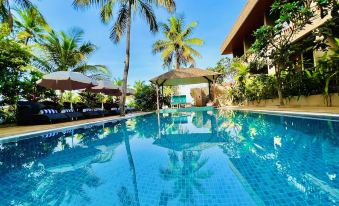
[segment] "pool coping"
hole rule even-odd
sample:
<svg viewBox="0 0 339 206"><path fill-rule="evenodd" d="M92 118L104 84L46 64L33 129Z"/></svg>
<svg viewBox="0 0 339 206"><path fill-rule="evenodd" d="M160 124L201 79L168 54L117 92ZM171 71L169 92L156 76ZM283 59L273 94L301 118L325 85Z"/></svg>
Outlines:
<svg viewBox="0 0 339 206"><path fill-rule="evenodd" d="M117 117L119 118L113 117L109 119L99 120L98 120L91 122L76 124L69 126L58 127L56 128L51 129L47 129L39 131L30 132L22 134L18 134L6 136L0 138L0 144L10 142L15 142L36 136L38 136L53 132L61 132L69 130L81 128L85 126L92 125L90 126L104 123L115 122L141 116L148 115L153 113L155 112L143 112L145 113L140 113L127 115L123 117Z"/></svg>
<svg viewBox="0 0 339 206"><path fill-rule="evenodd" d="M339 121L339 114L322 112L315 112L295 111L280 110L260 109L246 108L230 107L221 107L217 109L224 110L242 111L246 111L255 113L259 113L275 115L280 115L293 117L302 118L308 118L322 120L326 120Z"/></svg>

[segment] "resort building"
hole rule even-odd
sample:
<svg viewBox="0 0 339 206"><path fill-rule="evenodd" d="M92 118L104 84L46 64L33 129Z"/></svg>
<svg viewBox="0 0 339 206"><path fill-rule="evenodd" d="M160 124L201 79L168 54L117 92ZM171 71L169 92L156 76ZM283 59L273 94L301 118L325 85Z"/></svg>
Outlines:
<svg viewBox="0 0 339 206"><path fill-rule="evenodd" d="M240 57L247 54L255 40L253 34L257 29L264 25L273 25L275 21L278 17L271 14L270 10L274 0L248 0L243 10L229 33L222 44L221 53L223 55L231 54L235 57ZM312 23L306 26L305 29L294 36L293 42L301 41L300 40L307 37L311 32L320 27L328 20L333 17L329 14L324 13L314 4L313 9L316 15L312 20ZM314 67L317 63L317 59L324 53L320 50L315 51L311 48L306 48L297 58L295 56L296 62L300 63L302 69ZM258 71L251 71L254 73L263 73L274 74L274 68L268 66ZM286 24L285 32L289 32L293 25ZM332 39L327 41L330 46L334 43Z"/></svg>

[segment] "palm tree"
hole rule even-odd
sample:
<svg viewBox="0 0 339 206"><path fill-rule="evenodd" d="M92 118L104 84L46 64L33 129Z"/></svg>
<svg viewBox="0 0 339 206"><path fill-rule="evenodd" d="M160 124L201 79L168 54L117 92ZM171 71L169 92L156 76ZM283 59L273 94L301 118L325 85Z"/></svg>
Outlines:
<svg viewBox="0 0 339 206"><path fill-rule="evenodd" d="M145 18L149 26L150 32L155 32L158 30L158 26L155 15L153 10L152 5L165 7L169 12L173 12L175 9L175 4L174 0L94 0L74 0L74 5L81 8L93 5L101 7L101 19L103 23L109 23L113 20L114 6L119 6L117 17L115 21L111 30L110 38L116 43L120 42L121 38L126 34L126 56L123 79L124 83L122 89L122 94L120 104L121 116L125 116L125 107L127 87L127 82L129 69L130 59L130 45L132 17L132 12L138 13Z"/></svg>
<svg viewBox="0 0 339 206"><path fill-rule="evenodd" d="M202 39L193 37L191 37L193 30L197 25L197 22L193 22L184 29L184 19L181 17L173 17L169 17L168 24L161 24L162 31L166 39L156 41L153 45L153 52L154 54L158 53L162 53L162 59L164 62L164 67L170 68L174 61L175 63L175 69L179 69L181 65L185 65L185 66L189 63L195 65L194 57L201 57L201 54L199 52L192 48L192 46L197 45L201 45L204 43Z"/></svg>
<svg viewBox="0 0 339 206"><path fill-rule="evenodd" d="M87 64L88 56L92 54L96 50L96 46L89 42L83 42L83 31L79 29L72 29L70 33L60 32L58 33L53 31L48 34L44 41L39 44L40 50L41 55L36 59L38 68L39 68L46 72L65 71L70 71L79 72L94 78L100 79L109 77L110 73L107 67L103 65L91 65Z"/></svg>
<svg viewBox="0 0 339 206"><path fill-rule="evenodd" d="M23 9L27 9L32 7L33 6L30 0L17 0L13 1L9 0L0 0L0 21L4 23L8 23L11 29L13 28L13 20L12 7L13 5Z"/></svg>
<svg viewBox="0 0 339 206"><path fill-rule="evenodd" d="M139 80L135 82L134 89L136 92L140 91L145 87L145 83L146 82Z"/></svg>
<svg viewBox="0 0 339 206"><path fill-rule="evenodd" d="M15 27L18 28L18 34L17 32L18 39L22 41L27 45L30 40L36 41L39 39L43 38L45 33L51 31L51 29L46 21L43 16L36 7L31 7L31 8L19 10L18 13L19 18L14 19L15 25Z"/></svg>
<svg viewBox="0 0 339 206"><path fill-rule="evenodd" d="M114 78L113 81L113 85L118 86L123 86L123 80L120 78Z"/></svg>

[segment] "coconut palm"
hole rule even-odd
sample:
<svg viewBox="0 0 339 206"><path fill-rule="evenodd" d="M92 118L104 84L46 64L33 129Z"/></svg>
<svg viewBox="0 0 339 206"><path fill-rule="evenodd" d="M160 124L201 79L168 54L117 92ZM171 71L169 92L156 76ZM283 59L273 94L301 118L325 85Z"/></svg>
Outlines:
<svg viewBox="0 0 339 206"><path fill-rule="evenodd" d="M111 31L110 37L115 43L119 42L126 33L126 56L124 72L123 78L124 84L122 88L122 97L120 102L120 106L121 116L125 116L125 107L127 88L127 82L129 69L130 59L130 41L131 31L132 17L132 13L138 13L145 18L149 26L150 32L155 32L158 30L158 26L154 12L152 6L162 6L172 13L175 9L175 4L174 0L94 0L74 0L74 5L81 8L93 5L101 7L101 19L103 23L109 23L113 20L114 6L119 6L116 20L113 24Z"/></svg>
<svg viewBox="0 0 339 206"><path fill-rule="evenodd" d="M109 77L110 75L109 71L107 67L103 65L91 65L87 64L88 57L96 50L96 46L89 42L83 42L83 31L79 29L72 29L69 33L61 32L58 33L53 31L48 34L44 41L39 44L40 49L41 51L39 57L36 59L38 68L46 72L69 71L80 72L91 77L100 79Z"/></svg>
<svg viewBox="0 0 339 206"><path fill-rule="evenodd" d="M145 82L140 80L136 81L134 85L134 89L136 92L140 91L144 88L145 84Z"/></svg>
<svg viewBox="0 0 339 206"><path fill-rule="evenodd" d="M24 42L27 45L31 39L32 40L36 42L39 39L43 38L44 34L47 34L45 33L52 30L50 28L43 16L36 7L31 7L31 8L19 10L18 12L18 16L19 17L14 20L15 26L18 30L17 36L19 40Z"/></svg>
<svg viewBox="0 0 339 206"><path fill-rule="evenodd" d="M10 28L14 27L13 26L13 16L12 12L13 6L16 6L23 9L27 9L32 7L33 6L30 0L0 0L0 18L1 22L4 22L9 24Z"/></svg>
<svg viewBox="0 0 339 206"><path fill-rule="evenodd" d="M123 80L119 78L114 78L113 81L113 85L118 86L123 86Z"/></svg>
<svg viewBox="0 0 339 206"><path fill-rule="evenodd" d="M153 45L153 54L162 53L161 57L164 63L164 67L170 68L174 62L175 64L175 69L179 69L181 65L185 65L190 64L195 65L195 61L194 57L201 57L201 54L191 46L200 45L204 43L202 39L193 37L191 37L193 30L197 26L197 22L193 22L184 28L184 19L181 17L173 17L168 18L168 24L161 24L162 31L166 39L156 41Z"/></svg>

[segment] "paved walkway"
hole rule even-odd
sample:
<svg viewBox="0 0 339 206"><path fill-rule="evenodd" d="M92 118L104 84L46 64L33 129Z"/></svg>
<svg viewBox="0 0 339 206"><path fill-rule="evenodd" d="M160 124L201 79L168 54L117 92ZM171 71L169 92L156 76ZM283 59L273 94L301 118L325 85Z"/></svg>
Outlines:
<svg viewBox="0 0 339 206"><path fill-rule="evenodd" d="M39 125L18 126L12 126L0 128L0 138L30 133L39 132L47 130L56 129L73 126L79 126L83 124L100 122L103 121L107 121L122 118L119 116L111 116L107 117L97 118L81 120L69 122L59 123L55 124ZM145 114L147 113L135 113L137 114L127 115L126 117Z"/></svg>

